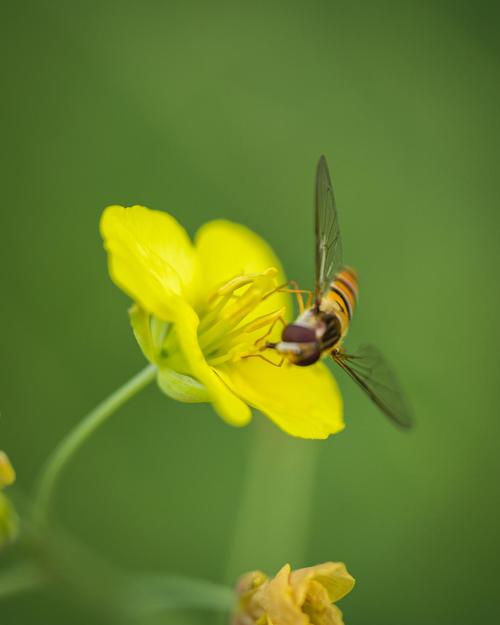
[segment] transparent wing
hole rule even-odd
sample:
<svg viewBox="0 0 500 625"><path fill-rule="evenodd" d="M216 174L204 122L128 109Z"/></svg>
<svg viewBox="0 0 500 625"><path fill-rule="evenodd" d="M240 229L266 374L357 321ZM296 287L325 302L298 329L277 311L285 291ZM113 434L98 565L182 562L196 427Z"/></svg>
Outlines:
<svg viewBox="0 0 500 625"><path fill-rule="evenodd" d="M349 355L342 352L333 353L332 358L365 392L383 413L399 426L405 428L410 428L413 423L412 410L391 367L377 349L371 346L361 347L356 355Z"/></svg>
<svg viewBox="0 0 500 625"><path fill-rule="evenodd" d="M315 268L316 272L315 279L315 298L316 306L319 306L320 299L333 275L339 271L342 266L342 247L339 224L334 195L326 158L321 156L317 166L315 196Z"/></svg>

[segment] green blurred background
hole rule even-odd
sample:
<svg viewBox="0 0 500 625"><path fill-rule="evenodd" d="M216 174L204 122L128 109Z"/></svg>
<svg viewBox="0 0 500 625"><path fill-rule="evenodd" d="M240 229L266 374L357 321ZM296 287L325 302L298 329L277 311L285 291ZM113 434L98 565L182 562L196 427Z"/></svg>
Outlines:
<svg viewBox="0 0 500 625"><path fill-rule="evenodd" d="M330 559L345 561L359 585L341 604L347 624L498 623L499 453L497 287L499 216L498 210L499 66L498 15L493 3L439 2L135 2L3 2L1 35L3 73L2 118L2 351L0 448L7 450L18 471L18 489L28 493L48 452L86 411L145 364L128 326L127 299L109 282L97 224L104 205L139 203L173 213L192 233L205 221L222 216L246 224L271 242L289 274L306 287L312 280L312 189L315 164L320 153L327 154L336 190L347 260L360 270L361 302L349 339L350 346L369 341L379 345L396 364L415 406L419 426L408 436L391 427L340 372L348 428L340 435L318 444L320 456L307 554L300 566ZM252 428L232 429L216 417L209 406L176 404L151 387L120 411L76 456L58 489L57 517L85 544L126 568L177 572L222 582ZM18 596L0 604L1 625L108 622L55 590ZM183 621L179 615L158 622L206 622L209 617Z"/></svg>

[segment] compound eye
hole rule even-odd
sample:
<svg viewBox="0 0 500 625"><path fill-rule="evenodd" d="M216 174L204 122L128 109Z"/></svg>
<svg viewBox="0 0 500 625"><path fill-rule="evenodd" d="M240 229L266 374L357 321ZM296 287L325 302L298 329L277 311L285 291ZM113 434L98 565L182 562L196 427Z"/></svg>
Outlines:
<svg viewBox="0 0 500 625"><path fill-rule="evenodd" d="M284 328L282 335L282 341L287 342L305 343L316 342L316 334L314 329L305 326L294 324L290 324Z"/></svg>

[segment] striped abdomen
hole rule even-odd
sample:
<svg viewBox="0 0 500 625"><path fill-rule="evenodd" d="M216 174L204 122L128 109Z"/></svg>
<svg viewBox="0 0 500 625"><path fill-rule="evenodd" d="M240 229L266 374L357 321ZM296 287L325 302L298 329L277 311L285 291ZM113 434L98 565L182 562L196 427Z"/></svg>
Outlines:
<svg viewBox="0 0 500 625"><path fill-rule="evenodd" d="M331 283L329 290L324 297L326 307L336 309L341 312L342 320L342 334L346 333L348 324L352 317L357 303L358 295L358 284L357 273L352 268L345 268L339 272Z"/></svg>

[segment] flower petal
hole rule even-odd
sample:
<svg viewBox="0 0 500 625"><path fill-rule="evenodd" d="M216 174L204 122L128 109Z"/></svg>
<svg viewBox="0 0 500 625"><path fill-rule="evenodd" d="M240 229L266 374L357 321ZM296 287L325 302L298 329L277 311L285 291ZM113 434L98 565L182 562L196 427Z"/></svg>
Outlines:
<svg viewBox="0 0 500 625"><path fill-rule="evenodd" d="M114 282L145 309L163 320L168 321L174 316L175 300L172 295L180 296L194 303L199 291L199 269L196 253L185 231L174 218L164 212L151 210L141 206L126 208L119 206L110 206L105 209L100 222L100 229L109 258L109 271Z"/></svg>
<svg viewBox="0 0 500 625"><path fill-rule="evenodd" d="M339 562L326 562L314 566L296 570L291 573L290 581L296 601L301 604L304 602L308 589L309 583L314 580L320 583L325 589L331 602L337 602L350 592L353 588L355 584L355 580L348 572L344 564Z"/></svg>
<svg viewBox="0 0 500 625"><path fill-rule="evenodd" d="M308 625L309 621L308 617L303 613L292 597L289 580L290 576L290 565L287 564L263 587L257 591L256 595L257 601L261 604L264 611L270 621L277 625L281 623L288 625Z"/></svg>
<svg viewBox="0 0 500 625"><path fill-rule="evenodd" d="M276 367L257 358L249 358L217 369L220 375L231 389L245 401L272 419L281 429L294 436L311 439L323 439L344 429L341 397L335 381L325 364L320 363L307 367L301 367L285 364L281 367Z"/></svg>
<svg viewBox="0 0 500 625"><path fill-rule="evenodd" d="M316 625L344 625L341 612L330 600L326 590L317 580L311 580L308 585L306 600L302 607L303 612L309 616L309 623Z"/></svg>
<svg viewBox="0 0 500 625"><path fill-rule="evenodd" d="M175 323L171 330L176 334L187 368L192 375L176 371L168 366L169 360L160 358L161 340L155 341L151 326L160 324L139 306L134 305L129 312L135 335L146 357L159 367L157 381L161 390L169 396L178 401L195 403L202 402L212 402L217 412L232 425L245 425L251 417L251 413L247 405L234 395L206 362L198 343L197 330L199 319L189 304L178 297L177 305L175 311Z"/></svg>
<svg viewBox="0 0 500 625"><path fill-rule="evenodd" d="M208 365L199 344L197 333L199 318L193 309L185 302L180 300L176 309L177 316L176 323L174 327L181 349L190 371L195 378L205 386L209 394L210 399L219 415L233 425L242 426L247 424L251 417L251 412L248 406L230 390L217 374L213 368Z"/></svg>
<svg viewBox="0 0 500 625"><path fill-rule="evenodd" d="M272 266L278 270L277 282L282 285L286 281L281 264L271 247L259 236L245 226L225 220L214 220L203 225L198 231L195 237L195 244L203 270L204 282L204 288L208 294L236 275L262 273ZM262 315L283 307L289 310L291 306L290 296L286 293L277 293L260 304L254 316Z"/></svg>

